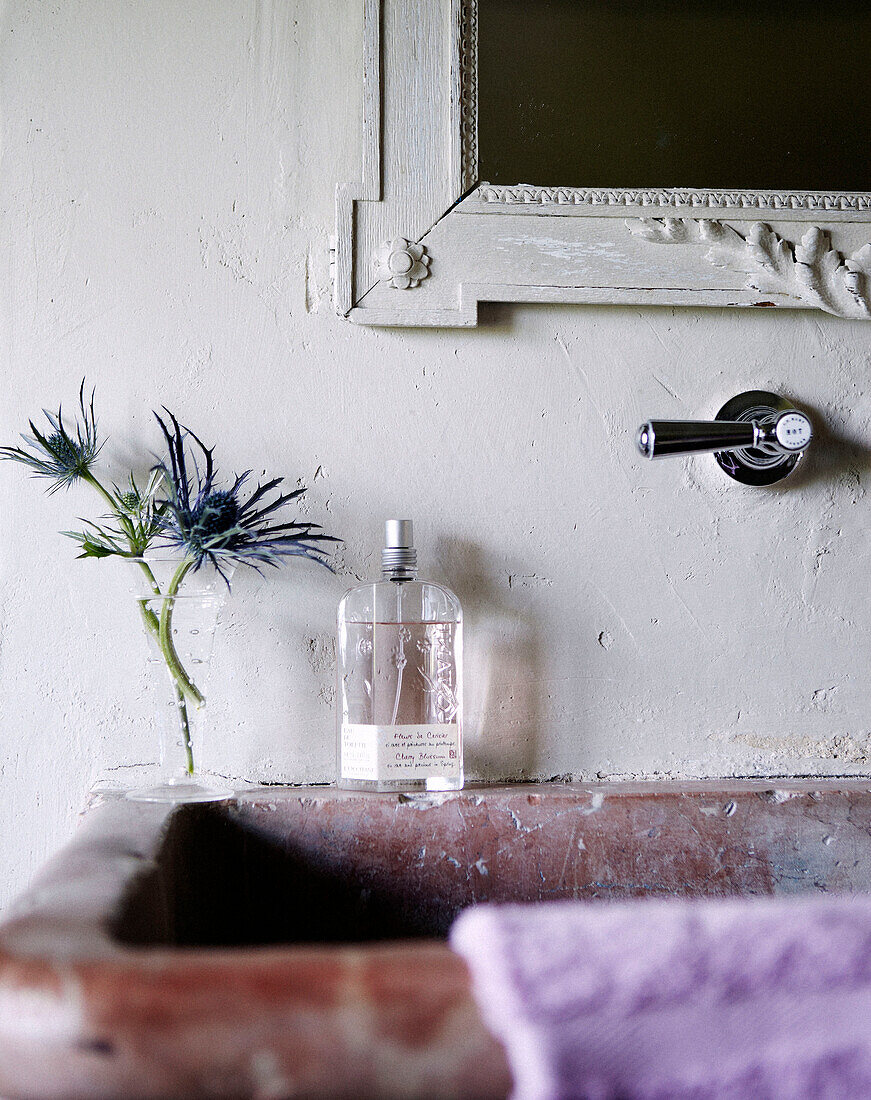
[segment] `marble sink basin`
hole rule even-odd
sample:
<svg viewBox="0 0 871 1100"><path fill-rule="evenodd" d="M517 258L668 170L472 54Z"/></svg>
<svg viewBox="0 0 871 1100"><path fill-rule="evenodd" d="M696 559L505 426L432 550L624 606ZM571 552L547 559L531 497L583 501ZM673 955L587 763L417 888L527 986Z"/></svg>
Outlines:
<svg viewBox="0 0 871 1100"><path fill-rule="evenodd" d="M320 788L255 790L217 806L158 807L97 796L71 844L49 863L0 928L0 1096L15 1098L318 1097L504 1097L511 1085L502 1050L484 1028L471 996L467 971L443 940L457 911L476 902L574 897L595 901L632 897L741 895L867 889L871 878L871 782L855 780L594 785L535 784L474 789L445 796L361 795Z"/></svg>

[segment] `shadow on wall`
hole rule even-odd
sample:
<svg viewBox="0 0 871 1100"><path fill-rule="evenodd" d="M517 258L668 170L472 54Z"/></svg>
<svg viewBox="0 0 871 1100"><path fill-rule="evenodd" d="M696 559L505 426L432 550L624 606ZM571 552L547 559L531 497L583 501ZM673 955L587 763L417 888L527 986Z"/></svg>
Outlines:
<svg viewBox="0 0 871 1100"><path fill-rule="evenodd" d="M437 556L461 602L464 613L464 753L467 778L491 780L529 779L537 775L542 717L541 635L539 625L530 613L505 600L504 570L495 571L478 544L446 537L437 541Z"/></svg>
<svg viewBox="0 0 871 1100"><path fill-rule="evenodd" d="M793 490L797 487L814 483L826 483L832 485L852 476L859 481L863 472L871 469L871 448L865 438L855 438L833 431L827 424L831 418L826 413L797 400L796 404L810 415L814 430L814 437L807 459L801 463L795 473L781 486Z"/></svg>

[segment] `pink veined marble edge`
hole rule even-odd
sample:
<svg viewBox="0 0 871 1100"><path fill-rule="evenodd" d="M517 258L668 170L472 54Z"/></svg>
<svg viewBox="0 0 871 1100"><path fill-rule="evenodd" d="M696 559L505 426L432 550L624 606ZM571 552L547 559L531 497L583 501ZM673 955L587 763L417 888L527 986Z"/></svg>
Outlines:
<svg viewBox="0 0 871 1100"><path fill-rule="evenodd" d="M473 1000L466 965L439 939L429 937L386 943L209 948L131 947L108 934L109 919L140 874L154 866L173 814L121 800L112 792L96 792L74 841L49 862L0 927L0 1094L5 1097L230 1096L506 1096L511 1082L503 1050L488 1032ZM604 899L633 897L856 892L871 880L871 780L814 778L682 782L535 784L481 787L444 795L371 795L322 788L260 788L242 793L219 812L235 828L249 830L370 888L398 888L411 916L443 926L456 910L477 902L577 897Z"/></svg>

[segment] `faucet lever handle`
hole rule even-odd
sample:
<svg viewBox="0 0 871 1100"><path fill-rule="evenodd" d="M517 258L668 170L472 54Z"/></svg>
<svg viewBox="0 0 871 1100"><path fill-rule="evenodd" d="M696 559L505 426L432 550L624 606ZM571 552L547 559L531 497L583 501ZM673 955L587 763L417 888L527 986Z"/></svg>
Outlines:
<svg viewBox="0 0 871 1100"><path fill-rule="evenodd" d="M813 429L809 418L777 395L764 391L747 391L728 401L712 421L649 420L638 429L636 440L640 453L650 459L679 455L714 452L717 462L728 475L747 484L760 485L774 483L792 472L812 439Z"/></svg>
<svg viewBox="0 0 871 1100"><path fill-rule="evenodd" d="M643 456L652 459L696 453L707 453L757 445L759 429L754 422L649 420L638 429L637 446Z"/></svg>

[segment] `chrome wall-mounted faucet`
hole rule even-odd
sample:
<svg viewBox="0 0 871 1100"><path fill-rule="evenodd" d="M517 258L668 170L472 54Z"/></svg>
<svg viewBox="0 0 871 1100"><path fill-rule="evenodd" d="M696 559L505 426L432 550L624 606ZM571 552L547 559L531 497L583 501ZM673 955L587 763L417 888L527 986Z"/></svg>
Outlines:
<svg viewBox="0 0 871 1100"><path fill-rule="evenodd" d="M651 459L676 455L713 452L717 462L727 475L744 484L755 485L773 484L789 475L797 466L811 441L813 432L809 418L783 399L768 391L747 391L731 399L718 412L714 421L683 421L649 420L638 429L637 444L641 454Z"/></svg>

